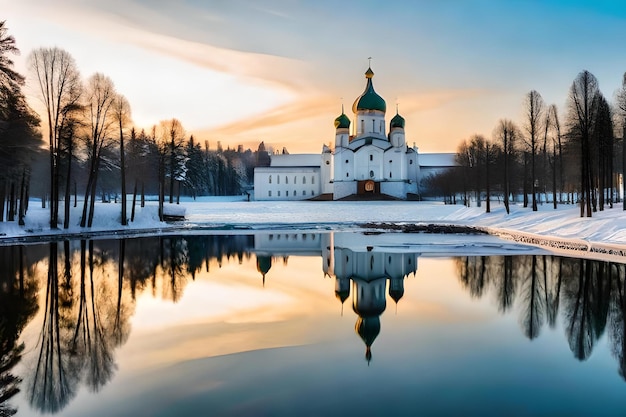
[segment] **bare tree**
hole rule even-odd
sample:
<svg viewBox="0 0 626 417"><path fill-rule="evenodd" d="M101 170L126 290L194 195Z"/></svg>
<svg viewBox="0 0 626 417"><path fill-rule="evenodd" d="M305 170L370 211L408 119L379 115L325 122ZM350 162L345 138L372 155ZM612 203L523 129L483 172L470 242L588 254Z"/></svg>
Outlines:
<svg viewBox="0 0 626 417"><path fill-rule="evenodd" d="M626 210L626 73L624 73L622 81L622 87L617 91L616 96L616 102L620 120L622 124L622 182L623 204L623 210Z"/></svg>
<svg viewBox="0 0 626 417"><path fill-rule="evenodd" d="M503 198L504 204L507 214L510 212L509 201L511 191L511 180L512 182L511 168L512 162L515 157L516 147L516 143L519 135L518 130L514 123L510 120L506 119L501 119L498 124L494 132L494 140L501 143L503 155Z"/></svg>
<svg viewBox="0 0 626 417"><path fill-rule="evenodd" d="M90 137L88 138L89 166L89 172L80 227L92 226L99 168L101 163L103 149L110 143L110 139L111 129L115 121L113 104L117 96L112 80L99 72L89 78L86 88L86 115L90 129Z"/></svg>
<svg viewBox="0 0 626 417"><path fill-rule="evenodd" d="M124 127L130 123L130 106L126 98L122 95L118 94L113 103L114 116L118 124L119 130L120 161L121 183L121 225L127 225L127 212L126 189L126 169L125 160L124 137Z"/></svg>
<svg viewBox="0 0 626 417"><path fill-rule="evenodd" d="M77 103L81 95L82 86L78 69L72 56L64 50L55 47L35 49L30 55L29 59L31 71L38 82L40 97L45 107L48 125L50 164L50 227L54 229L58 227L59 176L58 167L58 153L59 137L63 114L63 109Z"/></svg>
<svg viewBox="0 0 626 417"><path fill-rule="evenodd" d="M541 121L544 110L544 103L540 94L536 91L532 89L525 97L524 109L525 115L525 124L524 124L527 135L527 144L530 150L531 164L531 173L532 205L532 210L537 212L537 187L536 164L537 145L538 137L541 126Z"/></svg>
<svg viewBox="0 0 626 417"><path fill-rule="evenodd" d="M596 97L599 92L597 79L589 72L585 70L578 74L571 87L568 99L569 115L569 121L572 132L580 144L580 216L592 217L592 211L591 202L592 194L592 183L591 144L590 142L591 138L595 114L595 109L597 102Z"/></svg>

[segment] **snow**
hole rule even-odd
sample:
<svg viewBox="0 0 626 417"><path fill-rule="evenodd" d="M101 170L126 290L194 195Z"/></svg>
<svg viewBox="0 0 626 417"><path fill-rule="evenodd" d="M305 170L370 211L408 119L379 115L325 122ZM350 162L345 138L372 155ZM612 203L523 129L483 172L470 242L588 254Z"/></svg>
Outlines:
<svg viewBox="0 0 626 417"><path fill-rule="evenodd" d="M327 201L311 202L307 201L249 202L244 197L214 198L205 197L196 200L182 199L180 205L165 205L165 213L185 216L184 222L159 222L157 202L149 201L144 208L136 207L135 221L126 226L120 226L120 203L97 203L93 226L89 228L79 228L81 204L72 209L70 229L50 230L48 223L49 210L41 208L40 202L32 201L25 220L26 226L18 226L16 222L0 222L0 244L9 244L34 238L62 237L69 234L79 237L110 234L117 235L137 233L152 234L195 231L231 233L238 230L249 232L268 230L346 230L359 229L363 223L389 223L396 224L437 223L479 227L506 239L559 249L566 242L584 247L620 252L619 261L624 262L626 251L626 213L620 204L611 209L593 213L593 218L580 218L579 207L574 205L562 205L555 211L550 204L541 205L536 213L519 205L511 205L511 214L506 214L502 204L492 202L492 213L485 213L484 206L467 208L461 205L446 205L436 202L382 201Z"/></svg>

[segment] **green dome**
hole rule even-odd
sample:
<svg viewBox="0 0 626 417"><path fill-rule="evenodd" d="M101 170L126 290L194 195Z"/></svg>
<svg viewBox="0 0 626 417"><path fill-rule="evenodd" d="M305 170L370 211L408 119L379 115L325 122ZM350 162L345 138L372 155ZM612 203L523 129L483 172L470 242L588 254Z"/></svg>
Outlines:
<svg viewBox="0 0 626 417"><path fill-rule="evenodd" d="M355 100L352 109L355 114L359 110L376 110L386 112L386 103L382 97L381 97L375 92L372 81L374 74L370 67L365 73L367 80L365 91Z"/></svg>
<svg viewBox="0 0 626 417"><path fill-rule="evenodd" d="M335 119L334 124L334 125L336 129L343 128L349 128L351 123L349 118L342 111L342 114Z"/></svg>
<svg viewBox="0 0 626 417"><path fill-rule="evenodd" d="M390 123L390 128L403 128L404 130L405 124L405 119L397 113L391 120Z"/></svg>

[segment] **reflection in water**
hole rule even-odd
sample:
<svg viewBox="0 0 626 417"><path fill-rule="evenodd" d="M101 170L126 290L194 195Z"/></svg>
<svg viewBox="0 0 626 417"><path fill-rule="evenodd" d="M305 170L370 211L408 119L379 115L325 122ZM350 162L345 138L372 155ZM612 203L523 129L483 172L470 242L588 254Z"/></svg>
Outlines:
<svg viewBox="0 0 626 417"><path fill-rule="evenodd" d="M582 361L589 358L598 339L603 335L608 323L610 327L609 335L613 352L619 363L620 375L624 376L624 318L626 306L624 296L625 284L625 265L584 259L529 255L511 257L501 256L457 258L457 270L461 281L473 297L482 298L487 286L492 285L498 298L499 309L503 312L509 309L515 300L521 304L519 321L523 332L530 340L536 338L545 324L555 327L560 306L562 311L567 340L574 357Z"/></svg>
<svg viewBox="0 0 626 417"><path fill-rule="evenodd" d="M353 310L356 314L355 333L364 341L367 364L372 360L372 347L381 330L381 317L387 308L387 296L397 304L404 296L404 279L418 270L418 253L405 249L366 246L362 236L351 234L352 241L341 234L277 233L257 235L160 237L107 241L68 241L29 246L0 247L0 417L17 413L10 400L23 388L32 407L41 412L58 413L75 397L81 385L96 393L114 377L116 370L115 351L128 340L138 294L145 292L175 303L181 299L186 287L200 271L232 261L237 263L254 262L264 286L277 259L287 263L289 256L315 256L323 259L320 275L335 279L334 292L342 306L351 297ZM521 256L487 256L454 258L459 280L472 298L483 298L488 294L495 295L497 310L502 314L516 312L523 335L532 340L539 337L544 326L555 328L561 319L569 347L576 359L588 359L599 339L606 331L622 377L626 376L625 341L626 291L625 268L620 264L542 255ZM42 317L35 346L26 346L20 339L21 332L39 310ZM35 353L26 375L15 375L13 370L20 361L25 348Z"/></svg>

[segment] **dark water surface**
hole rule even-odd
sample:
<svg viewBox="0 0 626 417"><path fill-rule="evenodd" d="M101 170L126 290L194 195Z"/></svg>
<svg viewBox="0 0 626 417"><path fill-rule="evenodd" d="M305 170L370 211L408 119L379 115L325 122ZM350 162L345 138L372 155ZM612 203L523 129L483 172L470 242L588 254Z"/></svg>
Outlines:
<svg viewBox="0 0 626 417"><path fill-rule="evenodd" d="M460 416L486 415L509 416L626 416L625 348L626 281L624 265L540 254L477 256L424 256L411 245L371 245L373 237L351 233L268 233L255 235L154 237L119 240L70 241L0 248L0 416L54 414L64 416Z"/></svg>

